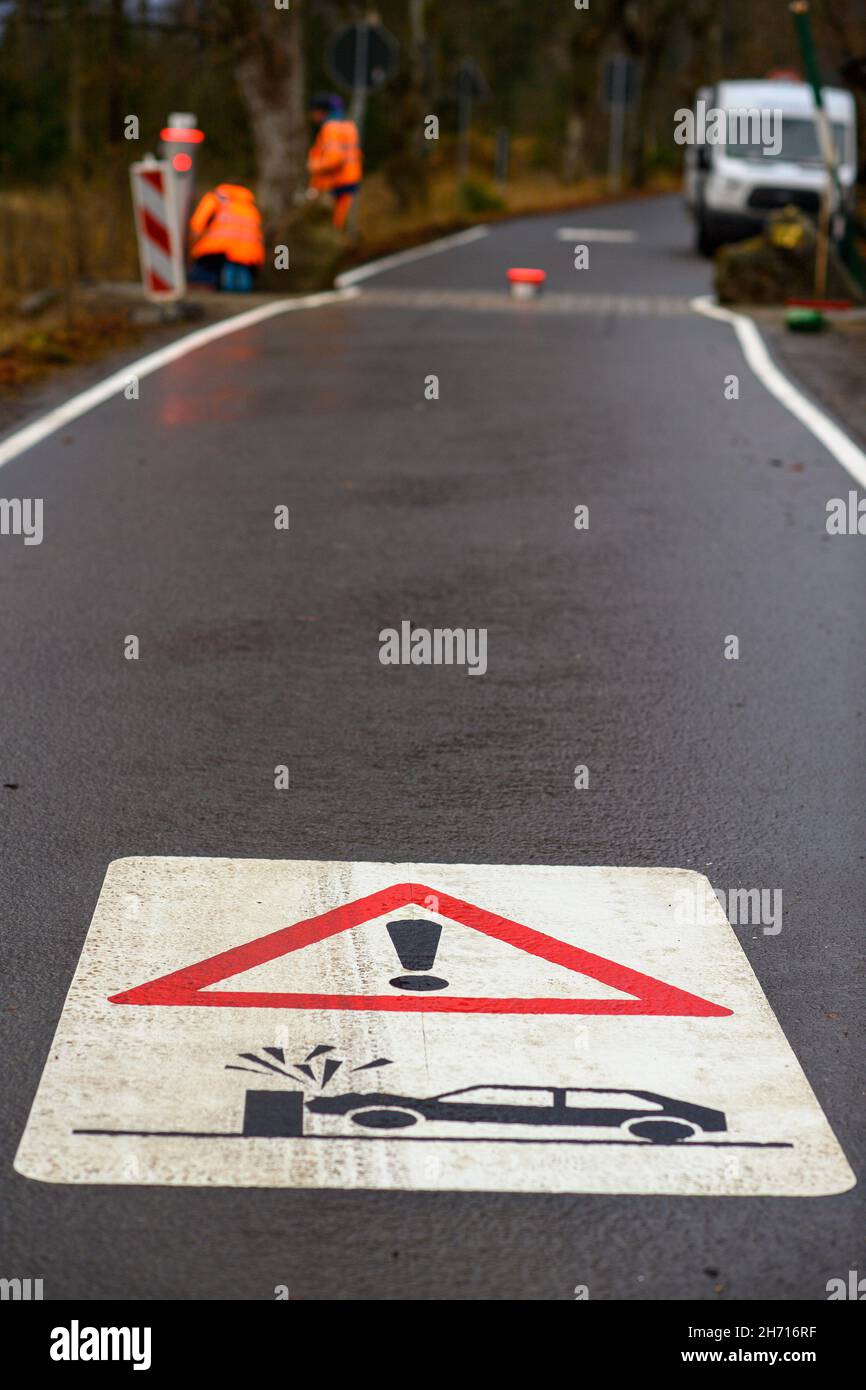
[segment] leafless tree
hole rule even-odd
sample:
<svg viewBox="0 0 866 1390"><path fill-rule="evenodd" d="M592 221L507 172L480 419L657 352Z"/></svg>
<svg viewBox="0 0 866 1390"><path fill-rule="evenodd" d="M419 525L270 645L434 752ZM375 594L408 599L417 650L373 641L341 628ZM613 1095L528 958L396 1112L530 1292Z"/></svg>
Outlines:
<svg viewBox="0 0 866 1390"><path fill-rule="evenodd" d="M273 0L226 0L224 7L236 56L236 78L248 115L257 160L259 201L266 221L274 226L288 216L305 181L305 162L308 139L305 117L305 73L303 31L305 0L292 0L290 9L276 8Z"/></svg>

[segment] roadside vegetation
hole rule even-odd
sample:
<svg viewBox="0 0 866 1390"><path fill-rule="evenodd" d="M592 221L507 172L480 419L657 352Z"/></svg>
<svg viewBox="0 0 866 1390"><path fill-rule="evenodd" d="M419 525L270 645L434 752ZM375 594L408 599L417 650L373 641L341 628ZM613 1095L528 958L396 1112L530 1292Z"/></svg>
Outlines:
<svg viewBox="0 0 866 1390"><path fill-rule="evenodd" d="M263 0L0 0L0 389L132 339L128 302L111 289L139 278L128 181L129 164L154 147L170 110L193 110L206 134L198 170L199 192L225 178L255 187L271 244L293 241L303 221L308 94L336 86L324 58L333 35L367 9L341 0L293 0L288 9ZM399 62L386 83L369 97L364 132L366 172L354 239L340 251L347 265L480 221L587 205L611 197L607 175L610 120L601 96L610 55L627 54L641 76L625 119L621 190L634 195L678 188L681 150L674 144L672 115L704 81L800 65L795 35L785 4L756 6L753 0L640 0L597 0L580 12L567 0L474 0L469 6L437 0L379 0L377 15L399 44ZM857 91L862 145L866 148L866 14L853 0L813 0L813 17L825 81L848 81ZM462 127L456 75L469 61L484 85ZM430 112L440 121L439 139L426 140L423 127ZM288 278L276 285L265 276L262 288L309 288ZM125 139L130 115L138 122L139 138Z"/></svg>

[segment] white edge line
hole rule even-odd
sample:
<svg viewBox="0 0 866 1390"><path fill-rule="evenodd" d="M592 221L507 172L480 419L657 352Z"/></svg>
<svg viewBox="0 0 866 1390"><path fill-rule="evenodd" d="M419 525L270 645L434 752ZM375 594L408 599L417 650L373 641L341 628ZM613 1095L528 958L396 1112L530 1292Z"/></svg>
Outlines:
<svg viewBox="0 0 866 1390"><path fill-rule="evenodd" d="M334 282L338 290L347 288L398 265L405 264L459 246L473 242L489 235L489 228L485 226L477 226L368 263L340 274Z"/></svg>
<svg viewBox="0 0 866 1390"><path fill-rule="evenodd" d="M280 314L310 308L357 297L360 292L349 288L284 299L249 310L193 332L124 366L112 375L43 415L0 441L0 468L58 430L122 391L132 376L141 378L218 339Z"/></svg>
<svg viewBox="0 0 866 1390"><path fill-rule="evenodd" d="M748 365L769 392L805 426L848 472L862 490L866 491L866 454L821 410L809 400L774 364L757 327L752 319L745 315L722 307L710 296L700 296L690 300L690 306L695 312L732 325Z"/></svg>

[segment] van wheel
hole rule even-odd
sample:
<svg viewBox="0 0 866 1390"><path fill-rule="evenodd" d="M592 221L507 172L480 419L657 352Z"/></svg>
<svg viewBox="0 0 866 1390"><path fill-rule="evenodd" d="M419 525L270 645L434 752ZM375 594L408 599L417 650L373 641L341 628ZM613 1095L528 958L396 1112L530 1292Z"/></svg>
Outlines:
<svg viewBox="0 0 866 1390"><path fill-rule="evenodd" d="M696 245L699 254L708 258L712 257L720 244L711 229L711 225L704 211L702 209L698 216Z"/></svg>

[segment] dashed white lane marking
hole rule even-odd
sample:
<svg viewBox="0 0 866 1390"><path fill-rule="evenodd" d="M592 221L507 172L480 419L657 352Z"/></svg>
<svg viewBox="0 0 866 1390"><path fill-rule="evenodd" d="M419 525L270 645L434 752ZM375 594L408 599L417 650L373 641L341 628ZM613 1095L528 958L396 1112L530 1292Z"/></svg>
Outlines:
<svg viewBox="0 0 866 1390"><path fill-rule="evenodd" d="M602 242L600 243L622 244L633 243L637 241L637 234L634 230L623 229L576 228L564 227L556 230L557 239L563 241Z"/></svg>
<svg viewBox="0 0 866 1390"><path fill-rule="evenodd" d="M168 345L127 364L115 373L16 431L0 442L0 468L52 434L124 390L131 376L142 378L218 339L279 315L354 298L359 292L352 288L284 299L252 309L189 334Z"/></svg>
<svg viewBox="0 0 866 1390"><path fill-rule="evenodd" d="M412 308L537 314L546 313L630 316L643 317L674 317L691 316L689 299L670 296L638 296L593 294L547 293L530 302L516 300L503 291L379 289L365 290L356 303L358 308Z"/></svg>
<svg viewBox="0 0 866 1390"><path fill-rule="evenodd" d="M395 267L413 262L447 250L474 242L489 235L489 229L484 226L477 226L368 263L343 273L336 278L335 285L338 290L351 287L365 280Z"/></svg>
<svg viewBox="0 0 866 1390"><path fill-rule="evenodd" d="M733 327L748 365L767 390L805 426L848 472L862 489L866 490L866 453L837 425L790 381L773 362L756 325L748 316L722 307L710 296L699 296L691 301L691 309L706 316L729 324Z"/></svg>

